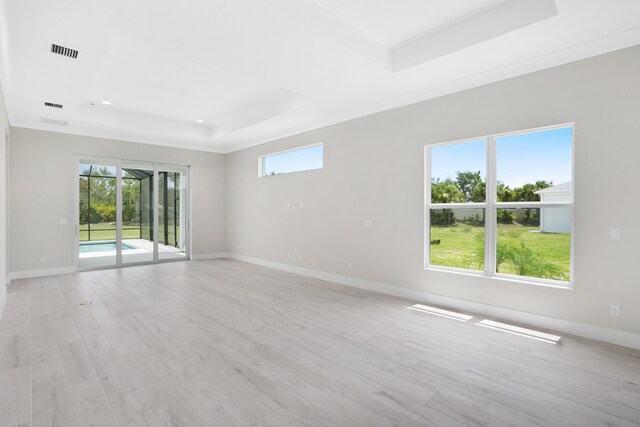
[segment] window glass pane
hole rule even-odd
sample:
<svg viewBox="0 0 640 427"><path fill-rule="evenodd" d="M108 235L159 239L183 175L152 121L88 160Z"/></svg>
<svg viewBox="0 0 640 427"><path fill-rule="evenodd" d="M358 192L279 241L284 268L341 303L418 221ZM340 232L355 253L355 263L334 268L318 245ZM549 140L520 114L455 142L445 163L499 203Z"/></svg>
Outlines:
<svg viewBox="0 0 640 427"><path fill-rule="evenodd" d="M187 246L185 229L186 229L186 168L174 167L166 168L161 165L159 179L159 203L158 207L159 217L159 230L158 234L159 246L159 260L172 259L182 259L186 258Z"/></svg>
<svg viewBox="0 0 640 427"><path fill-rule="evenodd" d="M485 202L486 196L486 140L478 140L433 147L431 151L431 203L454 203Z"/></svg>
<svg viewBox="0 0 640 427"><path fill-rule="evenodd" d="M429 234L430 254L429 264L433 265L455 267L476 270L484 270L485 229L484 225L485 215L485 209L430 209L430 230Z"/></svg>
<svg viewBox="0 0 640 427"><path fill-rule="evenodd" d="M566 281L570 280L570 250L571 212L570 208L523 208L518 209L497 209L497 235L496 272L522 276Z"/></svg>
<svg viewBox="0 0 640 427"><path fill-rule="evenodd" d="M153 213L151 209L153 202L153 183L154 167L153 163L123 161L122 169L122 263L127 264L154 261L153 248L153 233L152 229Z"/></svg>
<svg viewBox="0 0 640 427"><path fill-rule="evenodd" d="M80 241L78 250L79 256L78 264L80 268L92 268L112 266L116 266L116 187L115 166L111 164L95 164L80 161L79 190L79 219Z"/></svg>
<svg viewBox="0 0 640 427"><path fill-rule="evenodd" d="M497 198L498 202L538 201L571 201L572 151L572 135L573 129L568 127L500 137L496 138L496 156Z"/></svg>
<svg viewBox="0 0 640 427"><path fill-rule="evenodd" d="M306 147L294 150L262 157L262 176L268 176L323 168L323 145L320 144L312 146Z"/></svg>
<svg viewBox="0 0 640 427"><path fill-rule="evenodd" d="M116 167L109 165L94 164L86 163L80 163L80 175L87 175L96 176L111 177L116 178Z"/></svg>

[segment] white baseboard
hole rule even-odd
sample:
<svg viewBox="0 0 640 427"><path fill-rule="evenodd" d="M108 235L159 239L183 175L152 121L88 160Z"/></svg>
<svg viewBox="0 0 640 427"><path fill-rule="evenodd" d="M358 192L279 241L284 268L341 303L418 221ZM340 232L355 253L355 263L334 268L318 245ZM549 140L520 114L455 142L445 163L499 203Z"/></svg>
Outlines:
<svg viewBox="0 0 640 427"><path fill-rule="evenodd" d="M199 254L195 254L191 256L191 260L193 261L208 260L213 259L226 258L228 253L224 252L219 252L217 253Z"/></svg>
<svg viewBox="0 0 640 427"><path fill-rule="evenodd" d="M23 279L28 278L33 278L51 276L58 275L75 273L77 271L73 265L68 267L64 267L44 269L29 270L10 272L9 275L9 280Z"/></svg>
<svg viewBox="0 0 640 427"><path fill-rule="evenodd" d="M7 292L6 285L3 285L0 289L0 319L1 319L5 305L7 297Z"/></svg>
<svg viewBox="0 0 640 427"><path fill-rule="evenodd" d="M335 283L408 299L415 301L420 301L452 308L462 311L484 315L566 333L582 337L636 349L640 349L640 334L569 321L490 305L448 297L350 277L265 260L227 252L227 257L233 259L319 279Z"/></svg>
<svg viewBox="0 0 640 427"><path fill-rule="evenodd" d="M69 267L63 267L46 269L26 270L22 271L10 272L8 276L8 281L19 279L43 277L73 273L77 271L73 265ZM191 260L197 261L200 260L205 260L223 258L227 257L226 252L218 252L220 253L199 254L191 256Z"/></svg>

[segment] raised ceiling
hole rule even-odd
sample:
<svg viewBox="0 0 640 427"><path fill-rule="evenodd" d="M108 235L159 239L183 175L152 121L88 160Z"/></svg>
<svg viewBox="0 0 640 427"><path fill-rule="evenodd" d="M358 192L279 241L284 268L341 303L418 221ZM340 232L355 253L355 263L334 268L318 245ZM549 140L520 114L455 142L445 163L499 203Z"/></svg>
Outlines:
<svg viewBox="0 0 640 427"><path fill-rule="evenodd" d="M220 152L228 152L318 127L592 56L640 43L640 0L186 0L179 2L164 0L3 0L0 12L0 78L5 94L11 125L15 126ZM76 59L50 52L52 43L79 51ZM61 104L63 108L45 106L45 102Z"/></svg>

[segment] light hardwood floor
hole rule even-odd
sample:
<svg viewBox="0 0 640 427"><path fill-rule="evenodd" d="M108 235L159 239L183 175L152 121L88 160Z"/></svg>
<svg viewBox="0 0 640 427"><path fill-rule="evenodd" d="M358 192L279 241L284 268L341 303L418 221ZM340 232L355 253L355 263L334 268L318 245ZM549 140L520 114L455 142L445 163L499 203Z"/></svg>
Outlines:
<svg viewBox="0 0 640 427"><path fill-rule="evenodd" d="M475 326L482 316L463 323L406 309L412 302L230 260L175 263L90 272L54 277L17 281L9 287L7 305L0 321L0 426L231 426L235 425L278 426L431 426L483 425L488 426L640 426L640 352L572 337L564 337L558 346Z"/></svg>

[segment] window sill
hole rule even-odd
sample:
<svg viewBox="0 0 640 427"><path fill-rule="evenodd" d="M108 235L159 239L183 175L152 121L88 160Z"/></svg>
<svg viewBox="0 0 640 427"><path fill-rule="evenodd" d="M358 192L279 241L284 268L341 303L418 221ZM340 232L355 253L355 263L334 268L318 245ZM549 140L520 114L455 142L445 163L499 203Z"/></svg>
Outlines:
<svg viewBox="0 0 640 427"><path fill-rule="evenodd" d="M509 282L521 285L531 285L570 291L573 290L573 282L564 282L542 279L538 280L530 278L523 278L519 276L515 276L498 274L488 274L484 272L461 269L450 267L428 266L423 269L429 271L442 272L471 277L482 278L504 282Z"/></svg>

